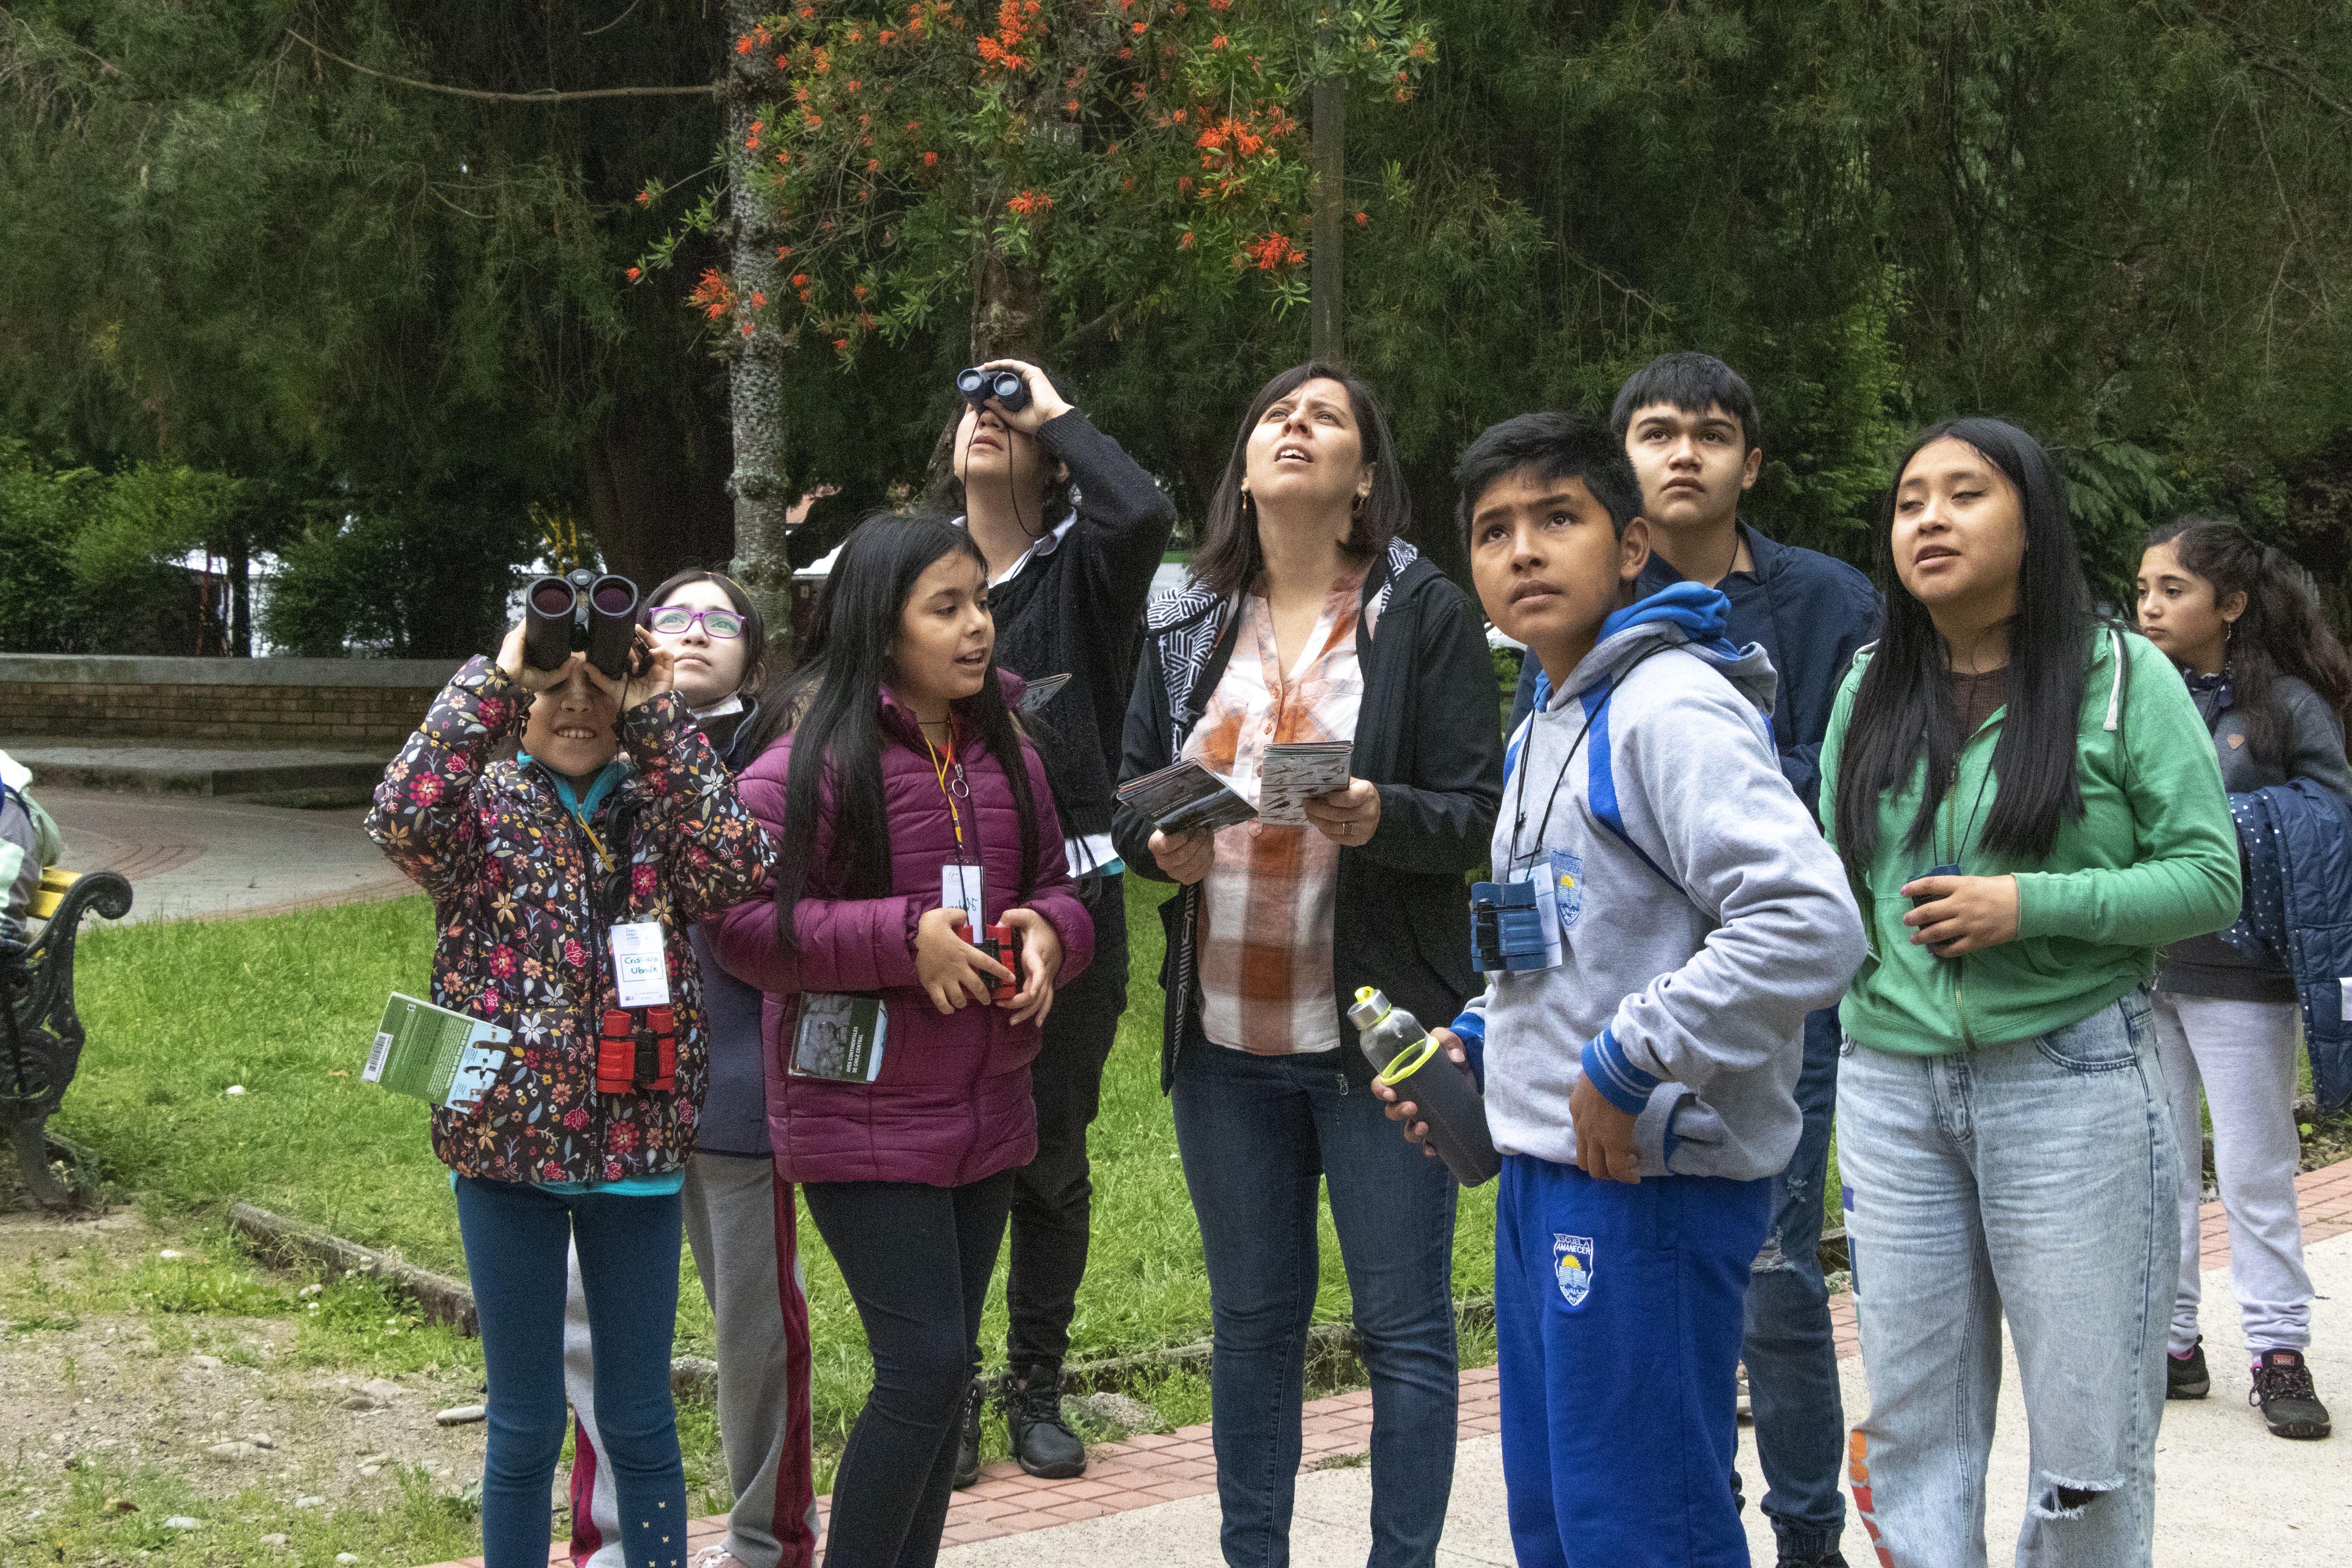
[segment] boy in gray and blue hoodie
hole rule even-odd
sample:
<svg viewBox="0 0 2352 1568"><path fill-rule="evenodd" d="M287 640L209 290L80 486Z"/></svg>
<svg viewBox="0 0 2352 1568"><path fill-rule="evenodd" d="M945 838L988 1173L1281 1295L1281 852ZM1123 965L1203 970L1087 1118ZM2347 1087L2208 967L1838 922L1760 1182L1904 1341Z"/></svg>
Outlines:
<svg viewBox="0 0 2352 1568"><path fill-rule="evenodd" d="M1522 1568L1748 1563L1732 1477L1744 1290L1769 1220L1770 1181L1796 1147L1804 1016L1839 998L1864 954L1863 930L1842 868L1780 768L1769 729L1775 675L1764 651L1723 638L1724 596L1690 582L1633 600L1650 548L1634 475L1611 432L1563 414L1530 414L1489 428L1463 457L1460 505L1475 584L1487 616L1548 673L1536 711L1511 742L1491 876L1549 883L1560 944L1556 966L1499 970L1451 1029L1483 1081L1490 1131L1505 1159L1498 1201L1496 1286L1505 1468L1514 1545Z"/></svg>

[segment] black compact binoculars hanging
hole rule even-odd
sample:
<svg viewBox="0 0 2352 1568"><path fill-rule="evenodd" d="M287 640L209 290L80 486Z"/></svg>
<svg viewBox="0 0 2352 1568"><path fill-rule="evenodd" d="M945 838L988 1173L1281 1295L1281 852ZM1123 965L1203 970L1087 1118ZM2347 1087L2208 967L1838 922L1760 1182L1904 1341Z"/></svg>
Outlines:
<svg viewBox="0 0 2352 1568"><path fill-rule="evenodd" d="M1025 379L1013 371L1003 369L988 371L978 368L966 368L957 374L956 383L959 395L977 410L993 397L1003 412L1012 413L1026 407L1030 401L1030 392Z"/></svg>
<svg viewBox="0 0 2352 1568"><path fill-rule="evenodd" d="M585 651L590 663L612 680L632 673L636 645L635 634L639 595L636 586L626 577L576 570L565 575L542 577L530 584L525 596L525 661L535 669L552 670L576 651Z"/></svg>

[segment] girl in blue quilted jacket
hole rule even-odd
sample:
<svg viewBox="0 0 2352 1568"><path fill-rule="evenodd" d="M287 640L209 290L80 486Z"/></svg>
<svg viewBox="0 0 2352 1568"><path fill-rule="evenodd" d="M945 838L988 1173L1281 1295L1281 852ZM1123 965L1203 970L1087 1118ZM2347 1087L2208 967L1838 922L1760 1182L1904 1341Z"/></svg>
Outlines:
<svg viewBox="0 0 2352 1568"><path fill-rule="evenodd" d="M2248 957L2214 934L2178 942L2167 949L2153 1000L2157 1037L2180 1157L2179 1207L2182 1251L2168 1339L2168 1398L2202 1399L2211 1387L2200 1331L2200 1208L2204 1188L2200 1094L2210 1114L2216 1184L2230 1224L2231 1281L2252 1366L2252 1394L2273 1435L2291 1438L2325 1438L2332 1428L2307 1364L2313 1289L2304 1261L2294 1179L2301 1156L2294 1108L2299 1038L2296 981L2282 963ZM2236 795L2306 779L2352 804L2352 769L2347 769L2344 713L2352 698L2352 663L2328 628L2298 568L2233 524L2186 517L2149 535L2137 581L2140 629L2179 667L2215 744L2225 789Z"/></svg>

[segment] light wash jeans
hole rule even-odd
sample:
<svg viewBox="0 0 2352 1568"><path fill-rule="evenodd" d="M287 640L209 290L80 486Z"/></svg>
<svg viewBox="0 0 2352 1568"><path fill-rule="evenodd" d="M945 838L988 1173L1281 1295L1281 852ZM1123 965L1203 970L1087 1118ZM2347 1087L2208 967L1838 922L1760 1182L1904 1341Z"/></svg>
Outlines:
<svg viewBox="0 0 2352 1568"><path fill-rule="evenodd" d="M2026 1040L1931 1058L1846 1047L1840 1077L1840 1161L1868 1255L1867 1285L1858 1297L1860 1334L1873 1407L1849 1440L1849 1472L1856 1507L1888 1568L1981 1568L1988 1561L1983 1527L1987 1468L2001 1371L2001 1318L2014 1335L2030 1437L2028 1511L2015 1551L2018 1564L2126 1568L2151 1561L2155 1439L2164 1406L2166 1334L2179 1263L2177 1162L2147 992L2136 991L2072 1026Z"/></svg>
<svg viewBox="0 0 2352 1568"><path fill-rule="evenodd" d="M2231 1279L2250 1353L2272 1349L2305 1350L2309 1345L2312 1289L2305 1265L2294 1183L2300 1154L2294 1113L2299 1041L2297 1005L2158 994L2154 998L2155 1027L2181 1156L2179 1209L2182 1254L2168 1341L2169 1351L2185 1356L2198 1342L2201 1285L2198 1243L2202 1169L2199 1111L2200 1088L2211 1112L2219 1194L2230 1224Z"/></svg>

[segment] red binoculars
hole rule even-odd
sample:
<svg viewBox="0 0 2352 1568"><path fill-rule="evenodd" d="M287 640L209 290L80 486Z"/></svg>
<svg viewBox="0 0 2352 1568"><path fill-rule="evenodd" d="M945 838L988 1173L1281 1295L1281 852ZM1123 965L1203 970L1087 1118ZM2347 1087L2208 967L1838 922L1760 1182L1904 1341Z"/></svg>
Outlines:
<svg viewBox="0 0 2352 1568"><path fill-rule="evenodd" d="M1012 982L999 984L992 990L992 1000L1009 1003L1016 995L1019 986L1021 944L1015 929L1003 925L987 925L975 936L971 926L961 927L969 941L987 956L1013 972L1014 978Z"/></svg>
<svg viewBox="0 0 2352 1568"><path fill-rule="evenodd" d="M599 1093L620 1094L674 1090L676 1068L675 1017L671 1006L658 1005L642 1009L609 1008L604 1011L596 1062L596 1087Z"/></svg>

